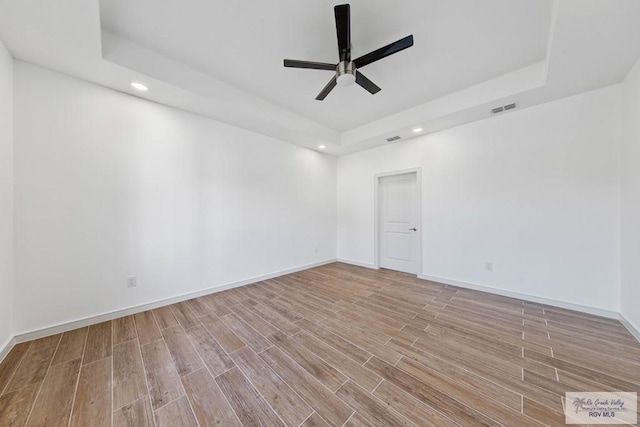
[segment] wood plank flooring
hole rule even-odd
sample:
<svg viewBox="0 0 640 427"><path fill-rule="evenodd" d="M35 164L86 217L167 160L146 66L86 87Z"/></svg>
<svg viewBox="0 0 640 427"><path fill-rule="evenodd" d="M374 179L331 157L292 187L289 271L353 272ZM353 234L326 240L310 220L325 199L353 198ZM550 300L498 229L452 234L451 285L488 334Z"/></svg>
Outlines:
<svg viewBox="0 0 640 427"><path fill-rule="evenodd" d="M436 426L521 426L564 425L563 396L566 391L640 391L640 345L618 321L553 307L439 284L388 270L377 271L336 263L17 345L0 365L0 425L20 426Z"/></svg>

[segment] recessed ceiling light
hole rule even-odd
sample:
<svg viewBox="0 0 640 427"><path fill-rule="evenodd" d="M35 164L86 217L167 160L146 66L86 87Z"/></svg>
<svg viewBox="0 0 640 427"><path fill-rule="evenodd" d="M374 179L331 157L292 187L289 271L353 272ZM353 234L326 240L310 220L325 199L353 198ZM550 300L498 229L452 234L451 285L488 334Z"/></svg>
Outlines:
<svg viewBox="0 0 640 427"><path fill-rule="evenodd" d="M413 133L419 133L423 131L423 129L419 127L413 129Z"/></svg>
<svg viewBox="0 0 640 427"><path fill-rule="evenodd" d="M142 92L146 92L148 89L148 87L144 84L139 82L135 82L135 81L131 83L131 86L135 89Z"/></svg>
<svg viewBox="0 0 640 427"><path fill-rule="evenodd" d="M319 144L318 149L323 150L327 147L324 145L320 145Z"/></svg>

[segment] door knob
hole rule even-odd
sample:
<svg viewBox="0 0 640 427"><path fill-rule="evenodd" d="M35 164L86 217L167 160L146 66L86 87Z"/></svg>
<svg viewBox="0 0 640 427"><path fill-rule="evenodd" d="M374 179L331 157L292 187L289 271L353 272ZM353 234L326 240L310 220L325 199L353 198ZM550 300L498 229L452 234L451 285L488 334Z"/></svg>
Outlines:
<svg viewBox="0 0 640 427"><path fill-rule="evenodd" d="M412 231L416 231L418 230L414 227L415 228L411 228L408 230Z"/></svg>

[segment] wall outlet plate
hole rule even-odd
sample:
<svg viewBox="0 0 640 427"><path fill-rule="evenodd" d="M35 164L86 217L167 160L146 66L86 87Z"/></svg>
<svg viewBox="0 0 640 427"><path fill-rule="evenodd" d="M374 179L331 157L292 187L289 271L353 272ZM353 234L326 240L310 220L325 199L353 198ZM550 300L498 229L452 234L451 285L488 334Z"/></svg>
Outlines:
<svg viewBox="0 0 640 427"><path fill-rule="evenodd" d="M137 285L137 277L135 276L129 276L127 280L127 287L136 287Z"/></svg>

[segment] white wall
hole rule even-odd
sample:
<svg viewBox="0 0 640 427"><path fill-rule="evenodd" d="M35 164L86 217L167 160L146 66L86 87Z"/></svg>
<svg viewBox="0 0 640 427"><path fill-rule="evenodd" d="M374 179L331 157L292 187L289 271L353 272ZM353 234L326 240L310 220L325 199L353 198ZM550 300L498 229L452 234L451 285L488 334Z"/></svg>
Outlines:
<svg viewBox="0 0 640 427"><path fill-rule="evenodd" d="M638 61L625 79L621 86L622 100L622 116L621 179L621 254L622 313L629 322L635 327L636 331L640 331L640 61Z"/></svg>
<svg viewBox="0 0 640 427"><path fill-rule="evenodd" d="M422 221L423 251L421 274L607 310L620 311L619 270L619 176L618 172L619 128L619 86L614 86L406 141L342 157L338 161L338 258L374 265L374 174L416 167L422 167ZM485 262L493 262L493 271L485 271Z"/></svg>
<svg viewBox="0 0 640 427"><path fill-rule="evenodd" d="M4 349L9 340L14 336L12 323L13 311L13 180L13 59L2 42L0 40L0 352Z"/></svg>
<svg viewBox="0 0 640 427"><path fill-rule="evenodd" d="M640 65L636 65L621 87L615 86L519 111L426 136L340 158L337 166L334 158L15 61L14 134L12 138L12 60L0 44L0 345L12 335L336 257L336 184L338 188L337 258L374 265L374 174L421 166L423 179L423 249L421 274L623 313L637 328L640 324L640 221L640 124ZM12 167L15 171L15 292L12 286ZM620 90L623 104L622 165L619 158ZM139 287L126 289L126 276L137 275ZM485 261L495 264L492 272L484 270ZM15 303L13 328L11 324L12 299ZM12 139L15 143L15 159L12 165Z"/></svg>
<svg viewBox="0 0 640 427"><path fill-rule="evenodd" d="M15 62L15 231L16 333L20 333L244 279L335 258L336 164L335 158L58 74L26 63ZM139 278L137 288L126 288L127 275Z"/></svg>

